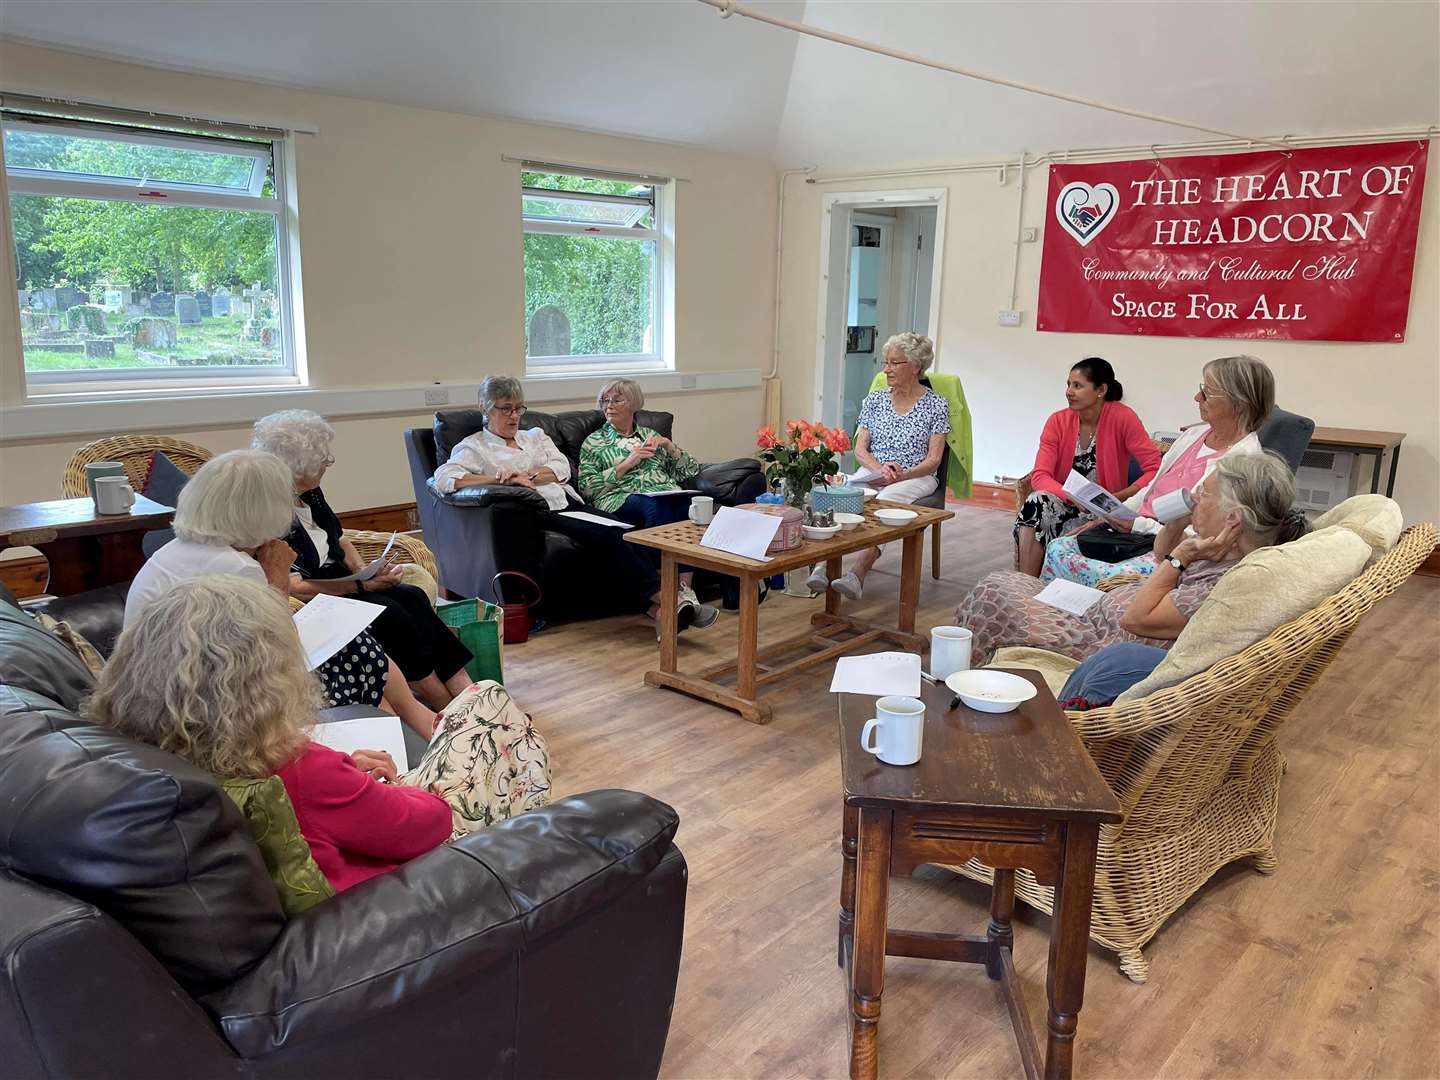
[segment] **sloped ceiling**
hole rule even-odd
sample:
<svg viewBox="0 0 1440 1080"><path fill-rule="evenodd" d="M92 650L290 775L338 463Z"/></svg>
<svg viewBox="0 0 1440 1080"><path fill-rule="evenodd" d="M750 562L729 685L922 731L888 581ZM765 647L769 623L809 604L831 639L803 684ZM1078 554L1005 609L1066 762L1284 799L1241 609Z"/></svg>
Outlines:
<svg viewBox="0 0 1440 1080"><path fill-rule="evenodd" d="M868 170L899 163L952 162L1078 147L1185 141L1201 137L1183 129L1112 115L882 58L732 16L690 0L325 2L155 2L151 0L5 0L0 5L0 34L149 64L278 83L326 93L475 114L496 115L697 145L772 159L780 164ZM1430 125L1440 122L1440 4L1429 2L1102 2L961 3L860 0L753 0L752 6L776 15L1017 80L1248 134L1309 134Z"/></svg>

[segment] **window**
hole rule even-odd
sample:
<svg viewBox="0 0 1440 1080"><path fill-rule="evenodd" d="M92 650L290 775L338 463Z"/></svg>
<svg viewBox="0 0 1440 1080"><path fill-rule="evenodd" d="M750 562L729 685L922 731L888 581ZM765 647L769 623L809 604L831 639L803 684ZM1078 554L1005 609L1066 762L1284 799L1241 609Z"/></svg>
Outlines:
<svg viewBox="0 0 1440 1080"><path fill-rule="evenodd" d="M271 381L295 375L281 161L282 142L273 135L198 133L178 119L173 130L11 108L0 115L15 254L24 369L28 388L47 392L132 383L141 387L207 380Z"/></svg>
<svg viewBox="0 0 1440 1080"><path fill-rule="evenodd" d="M524 240L526 367L531 373L636 370L668 366L663 331L664 311L661 218L663 183L647 176L630 178L613 174L526 170L521 173Z"/></svg>

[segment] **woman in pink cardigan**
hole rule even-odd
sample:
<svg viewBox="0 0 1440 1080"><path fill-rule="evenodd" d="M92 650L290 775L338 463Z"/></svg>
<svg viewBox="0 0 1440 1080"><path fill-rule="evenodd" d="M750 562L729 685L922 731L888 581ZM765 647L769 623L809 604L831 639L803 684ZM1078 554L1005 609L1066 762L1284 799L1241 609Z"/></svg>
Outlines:
<svg viewBox="0 0 1440 1080"><path fill-rule="evenodd" d="M1062 486L1072 468L1122 501L1144 486L1156 473L1161 458L1135 411L1120 403L1124 392L1110 364L1100 357L1087 357L1070 369L1066 387L1067 408L1054 413L1046 420L1030 479L1032 491L1018 511L1013 533L1017 546L1017 570L1039 577L1047 543L1080 527L1086 519L1081 510L1064 494ZM1134 483L1126 483L1131 457L1140 463L1142 474Z"/></svg>

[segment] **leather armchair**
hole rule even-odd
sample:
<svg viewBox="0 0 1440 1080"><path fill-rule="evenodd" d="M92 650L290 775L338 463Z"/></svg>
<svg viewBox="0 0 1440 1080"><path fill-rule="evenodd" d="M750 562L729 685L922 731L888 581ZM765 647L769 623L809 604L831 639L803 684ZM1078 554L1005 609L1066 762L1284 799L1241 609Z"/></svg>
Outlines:
<svg viewBox="0 0 1440 1080"><path fill-rule="evenodd" d="M89 724L74 713L89 674L58 640L0 597L0 806L9 807L0 843L0 1057L7 1080L62 1076L151 1077L158 1068L195 1077L518 1076L655 1076L662 1057L678 972L686 888L686 863L671 841L679 820L671 808L638 793L610 790L577 795L436 849L400 869L344 892L287 922L240 815L211 776L170 755Z"/></svg>
<svg viewBox="0 0 1440 1080"><path fill-rule="evenodd" d="M594 589L594 581L604 576L604 566L597 566L570 538L545 530L536 511L546 509L542 498L530 490L506 486L475 488L444 496L434 490L433 474L459 441L483 427L479 409L436 413L433 429L414 428L404 434L419 516L427 545L434 551L440 568L441 585L450 595L498 600L490 583L500 570L519 570L536 580L545 592L544 617L557 620L614 614ZM752 502L766 487L757 460L746 458L706 466L685 486L697 488L724 506ZM578 475L580 448L585 438L605 422L597 409L550 414L531 410L521 418L521 428L541 427L569 459L573 476ZM671 438L673 414L640 410L636 421Z"/></svg>

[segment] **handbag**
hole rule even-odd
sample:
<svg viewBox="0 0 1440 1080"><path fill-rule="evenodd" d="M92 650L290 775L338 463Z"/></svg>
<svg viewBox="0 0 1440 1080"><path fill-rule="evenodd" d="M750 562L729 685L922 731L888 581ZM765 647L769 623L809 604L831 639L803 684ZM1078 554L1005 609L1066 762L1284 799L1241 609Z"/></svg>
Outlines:
<svg viewBox="0 0 1440 1080"><path fill-rule="evenodd" d="M1077 545L1081 554L1090 559L1108 563L1117 563L1151 552L1154 542L1153 534L1122 532L1106 523L1096 528L1077 534Z"/></svg>

